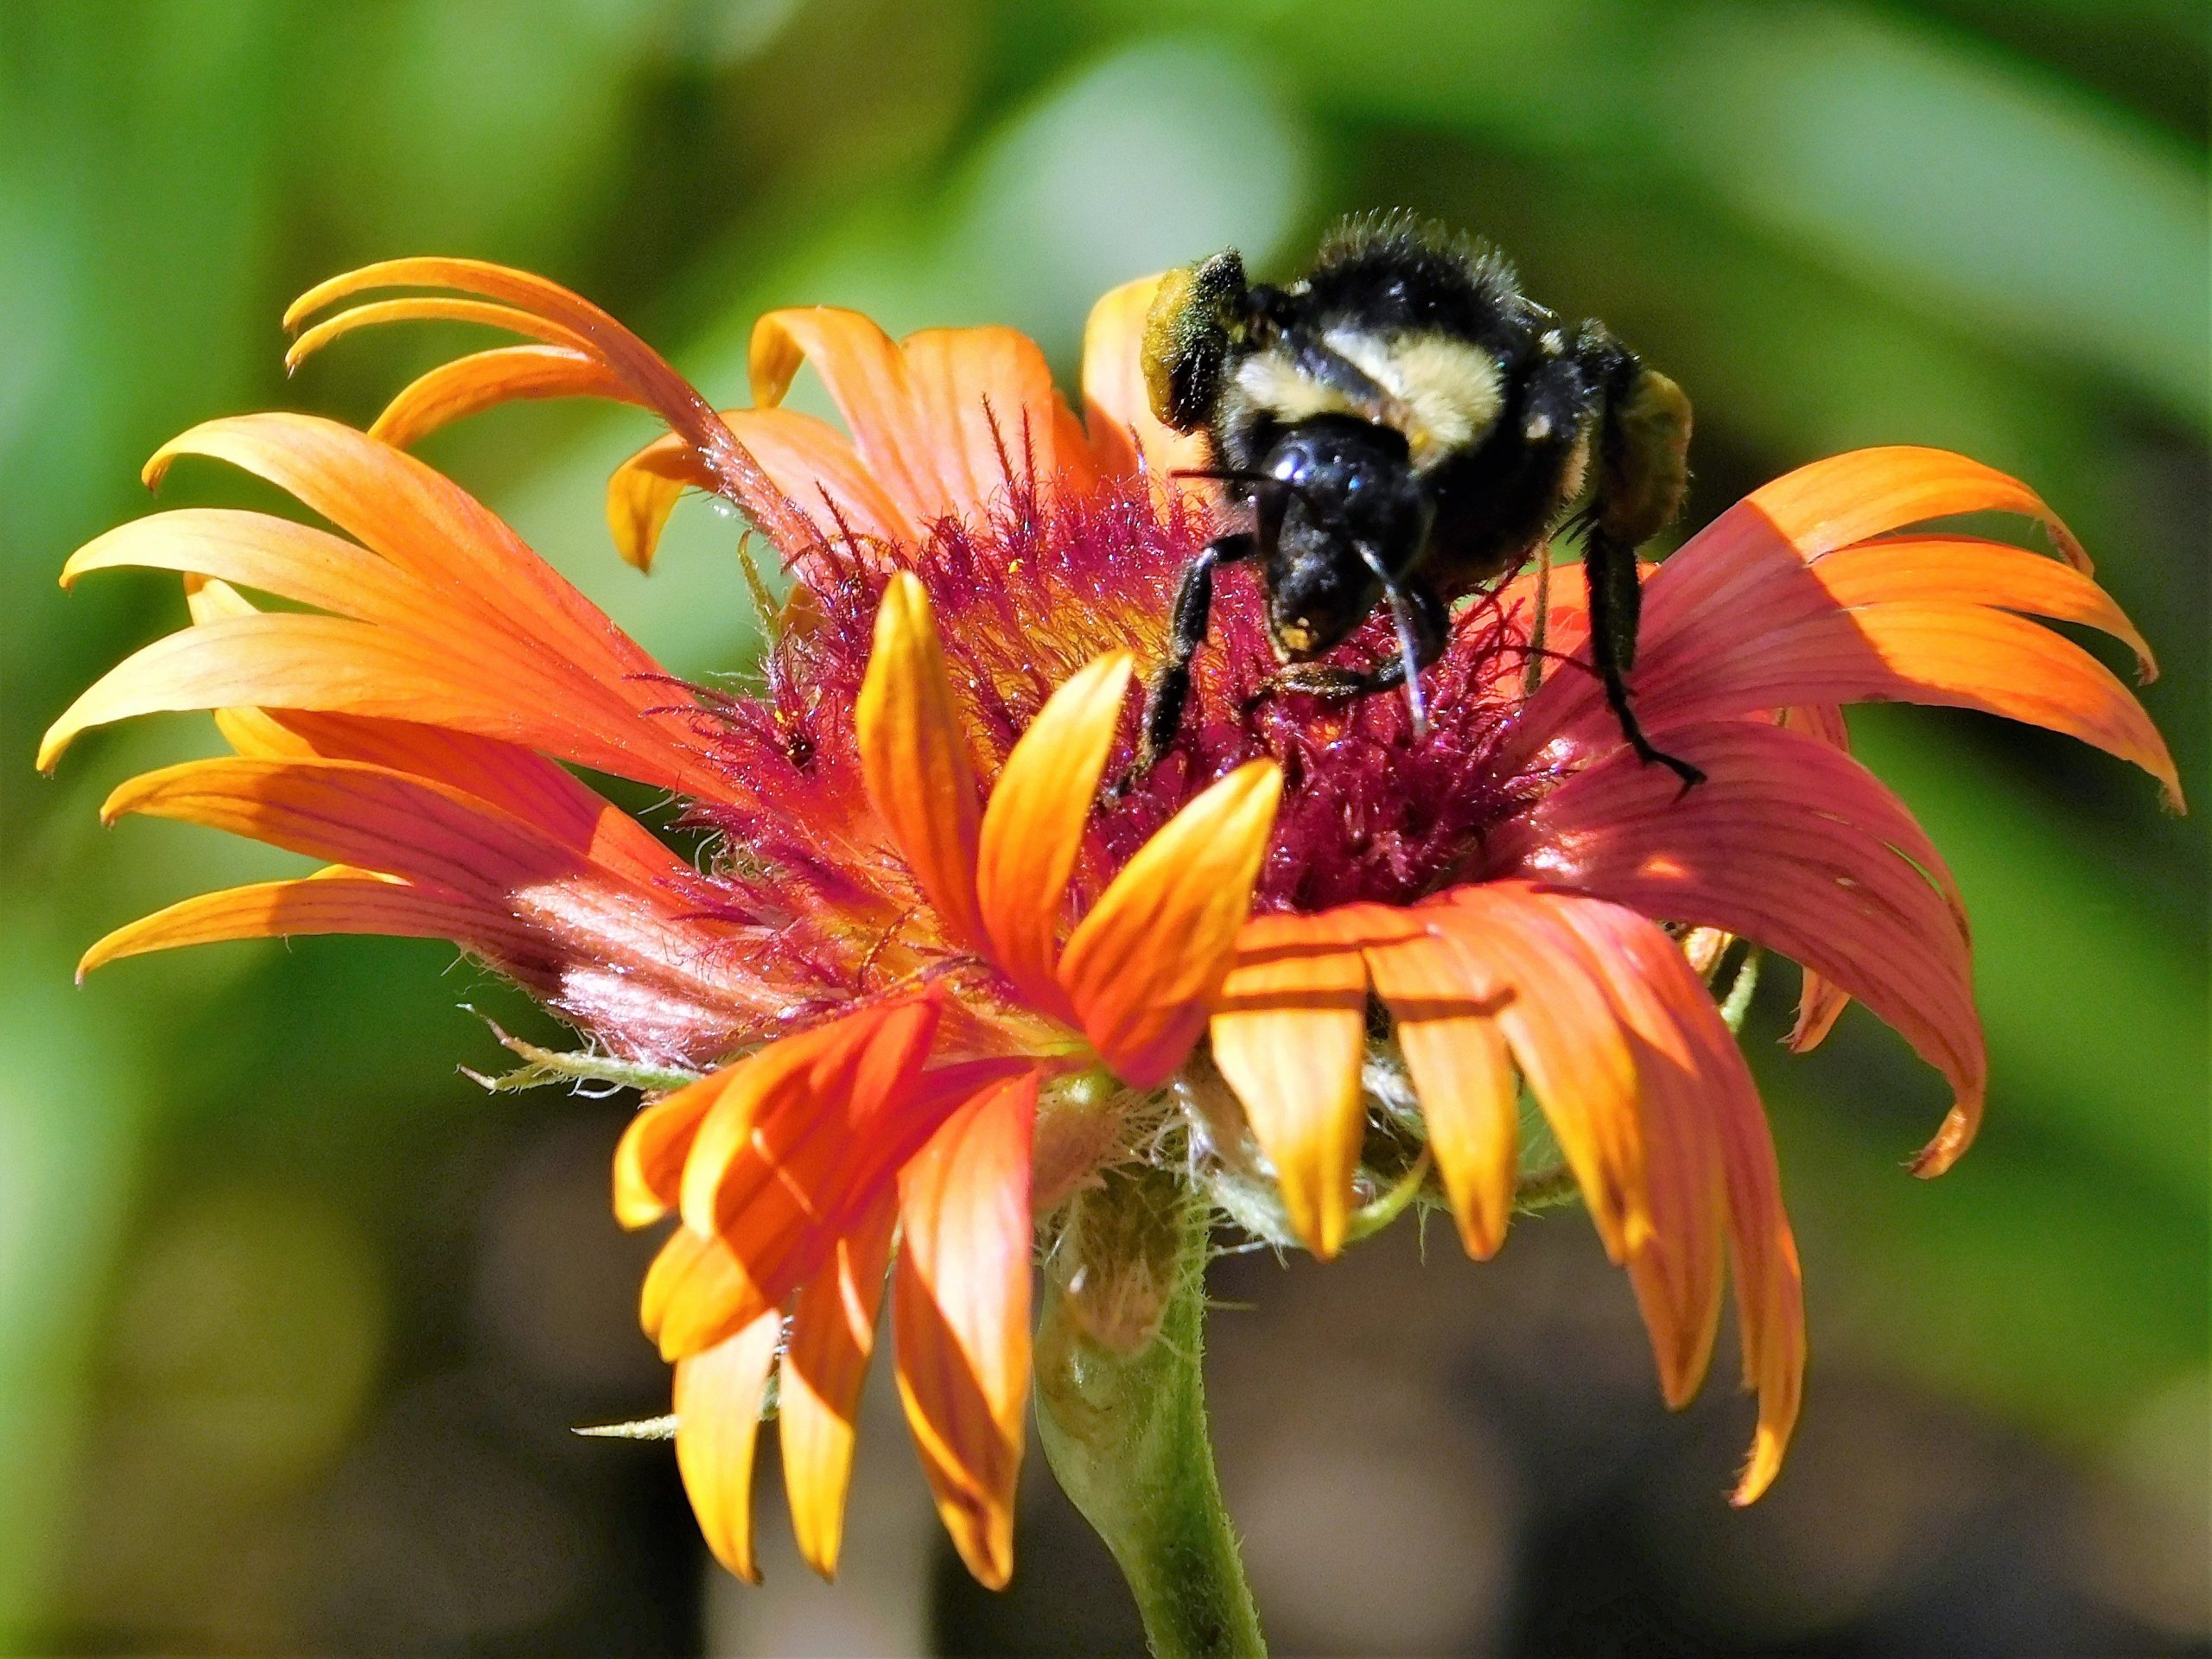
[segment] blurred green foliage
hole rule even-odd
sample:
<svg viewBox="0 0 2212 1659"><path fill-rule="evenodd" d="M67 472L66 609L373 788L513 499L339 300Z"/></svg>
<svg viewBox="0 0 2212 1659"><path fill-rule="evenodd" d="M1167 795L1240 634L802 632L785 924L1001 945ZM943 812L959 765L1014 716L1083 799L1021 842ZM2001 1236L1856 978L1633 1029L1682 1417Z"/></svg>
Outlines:
<svg viewBox="0 0 2212 1659"><path fill-rule="evenodd" d="M480 0L334 8L303 0L21 0L0 10L0 1632L141 1618L130 1598L96 1617L58 1576L88 1466L87 1413L131 1400L156 1500L235 1508L326 1467L378 1385L391 1316L435 1270L397 1220L442 1147L528 1124L528 1107L488 1109L449 1068L490 1048L455 1003L483 988L432 946L336 942L219 949L124 966L73 992L74 956L104 930L170 899L282 864L212 835L140 823L97 831L100 793L127 773L207 747L204 721L151 721L85 741L52 782L29 773L36 734L103 667L181 616L173 583L107 576L65 600L53 577L70 548L146 505L135 469L162 439L209 415L280 404L366 418L384 394L455 343L435 332L353 341L283 384L276 321L285 298L330 271L394 253L469 252L543 270L608 304L725 401L741 397L744 331L763 307L807 301L862 305L893 328L994 319L1031 329L1070 374L1085 306L1109 284L1231 242L1275 270L1346 207L1408 203L1494 236L1552 303L1610 320L1698 399L1696 522L1764 478L1824 453L1872 442L1949 444L2025 477L2069 518L2164 659L2149 699L2202 803L2207 789L2207 41L2189 0L1830 0L1825 3L1219 0ZM1957 1173L1929 1188L1896 1167L1941 1113L1941 1083L1861 1013L1809 1060L1762 1062L1813 1287L1815 1373L1841 1355L1911 1376L2092 1459L2120 1453L2178 1386L2201 1402L2207 1344L2207 916L2203 823L2161 816L2151 785L2097 754L1970 717L1911 709L1857 721L1865 752L1946 848L1973 908L1995 1077L1988 1131ZM564 406L498 413L427 447L683 673L741 668L749 646L726 518L693 505L650 582L617 567L603 543L601 480L647 432L634 415ZM165 496L257 500L234 480L185 468Z"/></svg>

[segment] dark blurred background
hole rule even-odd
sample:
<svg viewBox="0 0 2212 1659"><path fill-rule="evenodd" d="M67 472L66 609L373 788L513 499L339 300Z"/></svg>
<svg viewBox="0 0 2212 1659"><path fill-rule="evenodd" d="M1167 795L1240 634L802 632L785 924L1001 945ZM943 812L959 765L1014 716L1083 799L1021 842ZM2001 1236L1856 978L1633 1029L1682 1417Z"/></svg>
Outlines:
<svg viewBox="0 0 2212 1659"><path fill-rule="evenodd" d="M724 402L741 401L747 325L770 304L859 304L894 328L1001 319L1030 328L1070 374L1086 304L1109 283L1233 243L1280 272L1340 210L1406 203L1494 236L1552 304L1604 318L1690 388L1699 409L1694 524L1790 466L1866 442L1948 444L2026 477L2073 522L2165 660L2148 698L2202 806L2207 780L2207 31L2195 0L1833 0L1830 3L895 0L16 1L0 8L0 1641L29 1652L633 1654L1134 1651L1127 1596L1034 1456L1014 1590L988 1597L951 1564L890 1404L872 1404L843 1583L825 1591L797 1567L766 1471L767 1586L744 1591L706 1565L664 1446L575 1440L567 1426L665 1409L665 1376L632 1323L642 1247L607 1218L605 1169L627 1101L482 1093L454 1070L502 1058L467 1002L543 1035L515 998L434 944L316 939L130 962L73 989L71 963L100 931L180 895L286 867L281 857L199 830L94 819L114 781L212 745L203 717L149 720L85 741L53 782L30 773L35 734L103 667L183 617L174 582L105 575L65 599L54 575L73 546L149 505L134 474L158 442L204 416L278 404L365 420L410 372L471 341L435 330L365 336L283 380L277 314L311 280L393 253L481 254L550 273L622 314ZM1751 1421L1724 1351L1705 1398L1679 1417L1662 1410L1627 1289L1573 1212L1526 1223L1487 1267L1404 1226L1329 1268L1248 1254L1221 1264L1211 1370L1225 1482L1280 1653L2202 1653L2208 1623L2206 821L2162 817L2148 780L2079 747L1964 714L1878 709L1853 717L1862 750L1947 849L1973 907L1995 1080L1987 1132L1956 1173L1924 1186L1900 1167L1944 1107L1941 1081L1860 1010L1811 1058L1780 1052L1795 974L1775 971L1750 1024L1809 1274L1814 1363L1805 1427L1777 1490L1748 1514L1722 1501ZM728 519L694 503L650 581L616 564L598 507L608 466L652 431L635 414L568 405L498 412L427 447L681 672L739 668L751 650ZM168 502L267 499L204 465L180 469Z"/></svg>

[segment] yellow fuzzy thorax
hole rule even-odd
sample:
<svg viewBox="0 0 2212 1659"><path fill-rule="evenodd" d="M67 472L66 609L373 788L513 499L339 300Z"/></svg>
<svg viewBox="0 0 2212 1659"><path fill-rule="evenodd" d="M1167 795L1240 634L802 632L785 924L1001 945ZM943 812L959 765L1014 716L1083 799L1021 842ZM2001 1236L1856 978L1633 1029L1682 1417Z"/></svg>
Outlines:
<svg viewBox="0 0 2212 1659"><path fill-rule="evenodd" d="M1493 355L1480 346L1446 334L1427 330L1385 334L1340 327L1325 333L1322 342L1372 378L1395 400L1384 420L1405 434L1415 468L1427 468L1481 439L1496 420L1503 402L1503 372ZM1286 425L1330 412L1366 417L1370 414L1340 390L1307 377L1281 346L1271 346L1246 359L1236 370L1235 391Z"/></svg>

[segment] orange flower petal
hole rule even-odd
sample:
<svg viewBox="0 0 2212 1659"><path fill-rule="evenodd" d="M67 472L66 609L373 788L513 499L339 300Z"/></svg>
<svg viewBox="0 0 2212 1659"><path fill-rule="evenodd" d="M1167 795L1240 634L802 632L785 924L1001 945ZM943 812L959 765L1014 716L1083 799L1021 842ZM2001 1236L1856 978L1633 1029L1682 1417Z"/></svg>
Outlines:
<svg viewBox="0 0 2212 1659"><path fill-rule="evenodd" d="M1054 975L1058 918L1096 791L1118 730L1135 659L1125 650L1100 657L1059 686L1013 747L994 786L981 823L976 887L981 918L998 963L1031 1005L1056 1017L1072 1018Z"/></svg>
<svg viewBox="0 0 2212 1659"><path fill-rule="evenodd" d="M1033 1071L988 1089L950 1118L899 1177L899 1206L904 1240L893 1277L898 1377L903 1402L944 1524L972 1574L988 1588L1001 1588L1012 1575L1013 1503L1022 1452L1031 1366L1031 1275L1030 1150L1038 1095L1038 1075Z"/></svg>
<svg viewBox="0 0 2212 1659"><path fill-rule="evenodd" d="M605 510L610 533L619 556L626 563L641 571L649 571L665 526L685 488L711 489L713 481L692 445L680 435L671 433L645 445L614 469L607 486Z"/></svg>
<svg viewBox="0 0 2212 1659"><path fill-rule="evenodd" d="M163 569L242 584L347 617L429 631L451 627L451 616L421 583L357 544L310 526L259 512L216 508L194 508L157 512L122 524L79 548L65 563L60 582L66 590L88 572L122 568ZM457 644L461 631L451 629Z"/></svg>
<svg viewBox="0 0 2212 1659"><path fill-rule="evenodd" d="M1487 1259L1500 1248L1513 1211L1517 1159L1517 1078L1497 1016L1509 993L1497 976L1462 951L1451 932L1423 932L1409 938L1369 944L1364 950L1376 995L1389 1010L1464 1246L1476 1259Z"/></svg>
<svg viewBox="0 0 2212 1659"><path fill-rule="evenodd" d="M48 772L84 730L150 713L255 706L326 710L442 725L547 750L585 766L678 788L679 766L664 763L648 743L625 744L607 731L610 723L566 702L542 675L505 675L498 664L456 656L450 649L407 633L340 617L282 613L226 618L181 630L147 645L107 671L57 719L42 738L38 762ZM679 763L683 774L702 770L687 757Z"/></svg>
<svg viewBox="0 0 2212 1659"><path fill-rule="evenodd" d="M1103 296L1090 313L1084 337L1082 378L1090 441L1102 473L1128 475L1143 469L1165 486L1178 469L1202 467L1209 464L1205 442L1202 435L1178 433L1160 422L1152 410L1143 374L1141 348L1146 321L1161 279L1156 275L1122 284Z"/></svg>
<svg viewBox="0 0 2212 1659"><path fill-rule="evenodd" d="M1756 493L1689 541L1647 582L1641 664L1633 683L1638 714L1648 731L1801 704L1891 700L1980 709L2076 736L2151 772L2178 809L2178 779L2164 741L2127 690L2082 648L2010 610L2087 621L2141 647L2126 620L2087 582L2088 560L2040 499L2018 482L1963 458L1929 449L1863 451L1807 467ZM1609 747L1620 740L1590 676L1554 676L1530 704L1500 762L1510 766L1561 736ZM1988 509L2027 513L2043 521L2075 569L1954 537L1866 541L1926 518Z"/></svg>
<svg viewBox="0 0 2212 1659"><path fill-rule="evenodd" d="M1281 789L1281 774L1272 762L1255 760L1217 781L1182 809L1131 858L1073 931L1062 955L1058 976L1090 1043L1122 1080L1141 1089L1158 1086L1173 1075L1205 1027L1208 1003L1233 963L1237 933L1249 912L1252 888L1267 850Z"/></svg>
<svg viewBox="0 0 2212 1659"><path fill-rule="evenodd" d="M2086 574L2091 566L2078 541L2037 494L2017 480L1967 457L1941 449L1897 446L1863 449L1813 462L1756 490L1720 521L1744 512L1765 518L1809 558L1902 527L1938 518L1981 512L2006 512L2033 518L2044 526L2067 562Z"/></svg>
<svg viewBox="0 0 2212 1659"><path fill-rule="evenodd" d="M702 1236L681 1225L670 1234L647 1270L640 1292L639 1322L644 1333L656 1343L663 1360L677 1361L706 1351L738 1332L767 1309L782 1305L767 1300L721 1239Z"/></svg>
<svg viewBox="0 0 2212 1659"><path fill-rule="evenodd" d="M613 1212L620 1225L632 1230L650 1224L667 1213L678 1201L683 1167L703 1120L740 1074L740 1061L659 1098L634 1114L618 1143L613 1163Z"/></svg>
<svg viewBox="0 0 2212 1659"><path fill-rule="evenodd" d="M779 1409L780 1444L790 1510L801 1557L826 1579L835 1577L841 1545L861 1393L874 1344L874 1332L898 1208L888 1193L857 1230L839 1242L829 1261L800 1291L782 1373Z"/></svg>
<svg viewBox="0 0 2212 1659"><path fill-rule="evenodd" d="M936 445L938 471L955 512L974 522L1011 492L1049 488L1065 494L1086 494L1096 483L1088 442L1053 384L1048 364L1038 345L1014 328L995 326L920 331L901 342L911 392Z"/></svg>
<svg viewBox="0 0 2212 1659"><path fill-rule="evenodd" d="M1698 661L1681 650L1649 660L1637 677L1637 709L1650 730L1756 712L1791 703L1897 701L1980 709L2070 735L2141 767L2159 781L2177 810L2182 799L2176 768L2163 738L2135 698L2116 677L2080 646L2024 618L1975 605L1897 602L1832 610L1769 632L1753 627L1717 648L1707 642Z"/></svg>
<svg viewBox="0 0 2212 1659"><path fill-rule="evenodd" d="M1650 1235L1635 1059L1583 949L1554 913L1548 897L1506 882L1452 889L1419 911L1424 921L1451 937L1470 963L1494 976L1503 994L1497 1005L1497 1022L1583 1192L1608 1256L1618 1263L1629 1260Z"/></svg>
<svg viewBox="0 0 2212 1659"><path fill-rule="evenodd" d="M470 907L448 937L485 955L501 969L585 1024L615 1018L636 1044L662 1044L671 1057L724 1051L776 1001L774 988L708 947L739 936L718 923L704 922L523 820L461 791L378 766L352 762L238 758L187 763L125 782L103 809L110 821L130 811L200 823L308 855L408 879ZM429 912L393 910L394 921L425 920ZM280 901L289 909L311 901L305 896Z"/></svg>
<svg viewBox="0 0 2212 1659"><path fill-rule="evenodd" d="M912 523L924 529L947 515L980 519L994 500L1027 480L1084 488L1090 481L1090 457L1079 429L1054 389L1039 349L1015 331L998 327L925 331L898 345L871 321L854 312L820 307L771 311L754 325L750 362L754 402L764 407L779 403L802 361L813 362L869 471Z"/></svg>
<svg viewBox="0 0 2212 1659"><path fill-rule="evenodd" d="M866 1129L893 1097L908 1091L926 1056L940 1014L938 998L924 997L878 1004L809 1031L773 1042L728 1068L726 1083L697 1133L683 1168L679 1199L686 1224L701 1236L720 1236L736 1248L735 1230L752 1236L771 1229L768 1213L747 1214L759 1188L775 1188L780 1196L770 1203L776 1225L804 1224L839 1206L842 1195L819 1190L819 1175L837 1164L838 1142ZM789 1159L802 1154L809 1160L806 1169L789 1166Z"/></svg>
<svg viewBox="0 0 2212 1659"><path fill-rule="evenodd" d="M238 751L266 758L324 758L368 761L451 785L516 814L617 872L646 882L664 881L689 872L649 831L552 762L521 746L415 721L313 712L236 707L216 709L218 723ZM188 602L195 621L207 624L263 615L224 580L200 572L219 571L294 599L340 609L356 620L383 620L434 639L444 626L428 592L379 559L327 533L262 514L188 509L137 520L79 550L64 569L65 586L86 570L131 564L186 571ZM474 678L503 659L491 642L455 638L450 644ZM537 671L526 656L504 658L517 683L528 684ZM289 625L281 623L251 632L283 634Z"/></svg>
<svg viewBox="0 0 2212 1659"><path fill-rule="evenodd" d="M1967 537L1918 536L1866 542L1824 556L1816 565L1821 583L1834 601L1849 607L1878 602L1979 604L2094 627L2126 644L2137 658L2140 679L2155 680L2158 668L2148 644L2114 601L2080 569L2017 547Z"/></svg>
<svg viewBox="0 0 2212 1659"><path fill-rule="evenodd" d="M677 1363L674 1376L677 1461L687 1494L708 1545L726 1569L750 1583L760 1580L752 1549L751 1484L760 1417L781 1326L780 1316L771 1311L715 1346Z"/></svg>
<svg viewBox="0 0 2212 1659"><path fill-rule="evenodd" d="M419 723L292 710L218 710L218 721L238 751L241 722L251 719L264 745L282 744L260 758L313 758L365 762L452 787L517 817L600 868L653 891L681 889L692 870L642 824L552 761L520 746Z"/></svg>
<svg viewBox="0 0 2212 1659"><path fill-rule="evenodd" d="M912 546L919 541L912 524L860 461L849 441L824 422L795 411L772 408L721 411L722 418L772 480L809 518L824 542L841 543L856 537ZM618 468L609 480L607 508L609 525L621 557L639 569L649 569L660 534L683 488L713 489L714 480L690 443L672 434L645 447ZM809 557L800 556L792 568L801 580L815 579Z"/></svg>
<svg viewBox="0 0 2212 1659"><path fill-rule="evenodd" d="M454 790L372 766L339 761L278 761L231 758L188 762L142 775L118 786L101 809L104 823L134 813L205 824L310 855L383 871L466 894L502 901L518 887L578 874L582 861L530 825Z"/></svg>
<svg viewBox="0 0 2212 1659"><path fill-rule="evenodd" d="M856 734L868 797L893 834L924 893L957 940L973 946L985 940L975 888L980 823L975 777L926 594L912 574L900 571L887 586L877 613L873 649L855 710Z"/></svg>
<svg viewBox="0 0 2212 1659"><path fill-rule="evenodd" d="M927 525L954 509L937 474L935 439L922 423L908 384L906 363L898 346L876 323L856 312L825 307L785 308L764 314L754 324L749 351L750 383L756 406L779 404L802 362L811 360L870 473L916 524Z"/></svg>
<svg viewBox="0 0 2212 1659"><path fill-rule="evenodd" d="M287 350L284 361L287 373L294 372L307 358L333 340L361 327L416 321L457 321L505 328L546 344L582 354L589 349L588 342L571 328L512 306L447 296L411 296L366 302L338 313L302 332Z"/></svg>
<svg viewBox="0 0 2212 1659"><path fill-rule="evenodd" d="M1796 1020L1784 1044L1794 1052L1807 1052L1825 1040L1850 1001L1848 995L1812 971L1804 969ZM1782 711L1778 722L1791 729L1801 731L1847 753L1851 749L1849 732L1842 710L1836 705L1800 705ZM2052 569L2048 561L2037 560L2038 564ZM1964 925L1963 906L1960 916Z"/></svg>
<svg viewBox="0 0 2212 1659"><path fill-rule="evenodd" d="M190 945L240 939L324 934L368 934L454 940L488 956L526 955L536 941L528 930L491 907L442 889L394 880L364 871L335 866L308 877L257 883L194 896L116 929L87 950L78 964L77 978L124 957Z"/></svg>
<svg viewBox="0 0 2212 1659"><path fill-rule="evenodd" d="M1738 1056L1724 1077L1707 1076L1706 1058L1684 1031L1685 1024L1714 1014L1703 985L1688 969L1653 980L1638 959L1625 960L1617 926L1657 927L1639 916L1596 917L1597 905L1563 899L1554 900L1554 914L1588 945L1587 958L1619 1019L1636 1066L1643 1128L1645 1187L1651 1221L1650 1236L1626 1262L1650 1337L1664 1397L1677 1410L1693 1398L1708 1368L1722 1296L1722 1230L1726 1203L1710 1096L1722 1087L1751 1087Z"/></svg>
<svg viewBox="0 0 2212 1659"><path fill-rule="evenodd" d="M1756 1500L1777 1474L1801 1407L1806 1345L1802 1277L1793 1236L1782 1201L1778 1169L1767 1122L1740 1050L1675 946L1652 924L1616 906L1579 902L1567 907L1574 925L1603 962L1624 1013L1668 1058L1645 1075L1664 1084L1659 1105L1673 1127L1654 1122L1653 1140L1672 1132L1682 1146L1700 1135L1717 1154L1735 1277L1746 1385L1759 1395L1759 1422L1750 1456L1732 1500L1739 1506ZM1674 1237L1666 1223L1655 1220L1660 1238Z"/></svg>
<svg viewBox="0 0 2212 1659"><path fill-rule="evenodd" d="M1674 751L1707 771L1707 781L1684 795L1668 773L1656 779L1624 753L1599 763L1563 785L1496 844L1499 867L1625 905L1650 917L1726 929L1794 957L1864 1003L1897 1030L1951 1082L1957 1098L1942 1128L1916 1161L1916 1173L1939 1174L1965 1150L1980 1121L1987 1057L1972 996L1971 958L1961 907L1943 861L1904 807L1858 762L1824 742L1761 722L1731 721L1679 728L1668 737Z"/></svg>
<svg viewBox="0 0 2212 1659"><path fill-rule="evenodd" d="M285 312L284 327L295 329L308 316L341 299L378 288L409 286L446 288L502 302L567 331L620 381L631 400L653 410L697 448L724 494L737 503L788 556L812 545L812 532L803 516L781 496L701 396L668 363L608 313L557 284L526 272L480 260L440 257L411 257L380 262L331 277L300 296Z"/></svg>
<svg viewBox="0 0 2212 1659"><path fill-rule="evenodd" d="M1213 1060L1241 1101L1253 1133L1275 1166L1286 1209L1309 1250L1324 1260L1336 1254L1344 1241L1353 1177L1364 1128L1360 1074L1364 1056L1367 975L1361 944L1394 917L1377 906L1352 906L1314 915L1265 915L1247 921L1237 935L1234 965L1213 1000L1211 1035Z"/></svg>
<svg viewBox="0 0 2212 1659"><path fill-rule="evenodd" d="M506 402L584 397L633 403L634 394L612 370L584 352L558 345L503 346L471 353L429 369L392 397L369 429L369 436L404 449L445 426Z"/></svg>
<svg viewBox="0 0 2212 1659"><path fill-rule="evenodd" d="M337 423L302 415L259 414L219 419L194 427L162 448L146 467L147 481L155 485L178 455L196 454L226 461L276 485L493 629L556 654L601 682L620 686L628 676L658 674L658 665L496 517L449 480L415 459ZM640 685L633 699L659 697Z"/></svg>
<svg viewBox="0 0 2212 1659"><path fill-rule="evenodd" d="M1026 1059L965 1062L931 1071L870 1123L837 1135L837 1115L801 1112L764 1128L762 1143L788 1143L803 1132L808 1116L830 1118L830 1137L842 1141L842 1165L823 1177L779 1153L760 1159L772 1192L752 1225L725 1238L702 1236L687 1226L676 1229L649 1270L640 1299L640 1324L666 1358L677 1358L719 1341L768 1306L779 1306L830 1259L838 1240L858 1230L870 1206L891 1191L897 1173L951 1113L995 1085L1036 1069Z"/></svg>
<svg viewBox="0 0 2212 1659"><path fill-rule="evenodd" d="M1808 1052L1824 1041L1850 1002L1850 994L1814 971L1804 970L1798 1007L1791 1030L1784 1040L1787 1046L1796 1053Z"/></svg>
<svg viewBox="0 0 2212 1659"><path fill-rule="evenodd" d="M847 437L817 417L778 407L725 410L725 418L775 481L810 516L826 539L842 541L848 533L915 546L921 539L919 529L867 467Z"/></svg>
<svg viewBox="0 0 2212 1659"><path fill-rule="evenodd" d="M715 800L728 798L728 780L698 759L683 719L666 712L666 677L649 657L477 502L415 460L340 425L304 416L264 415L209 423L175 439L148 466L150 481L180 453L201 454L229 461L285 488L389 561L407 580L358 590L352 606L407 637L356 646L377 660L342 675L295 664L270 695L231 696L229 703L283 704L292 681L312 685L306 705L421 719L505 735L552 724L578 734L546 746L581 763ZM494 719L483 711L448 722L431 705L412 715L405 709L359 704L392 695L394 682L419 692L450 686L465 703L476 700L475 686L507 681L505 714ZM311 658L327 654L286 631L287 624L331 629L332 618L238 618ZM49 734L48 760L87 721L78 709ZM166 672L178 666L162 652L194 653L186 636L150 648ZM327 634L331 651L344 651L356 638L341 628ZM298 577L298 545L281 550ZM207 706L156 700L145 708ZM255 555L266 563L279 553L264 547Z"/></svg>

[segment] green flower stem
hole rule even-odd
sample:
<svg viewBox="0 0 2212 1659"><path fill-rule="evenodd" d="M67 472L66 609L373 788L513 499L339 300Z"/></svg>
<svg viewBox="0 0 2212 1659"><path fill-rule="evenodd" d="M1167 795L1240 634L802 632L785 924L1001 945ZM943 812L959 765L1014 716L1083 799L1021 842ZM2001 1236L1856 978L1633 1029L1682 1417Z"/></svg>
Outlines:
<svg viewBox="0 0 2212 1659"><path fill-rule="evenodd" d="M1131 1587L1156 1659L1264 1659L1265 1647L1230 1521L1222 1503L1209 1437L1201 1373L1209 1209L1162 1171L1114 1173L1103 1189L1081 1197L1050 1262L1036 1353L1040 1442L1062 1487L1111 1550Z"/></svg>

